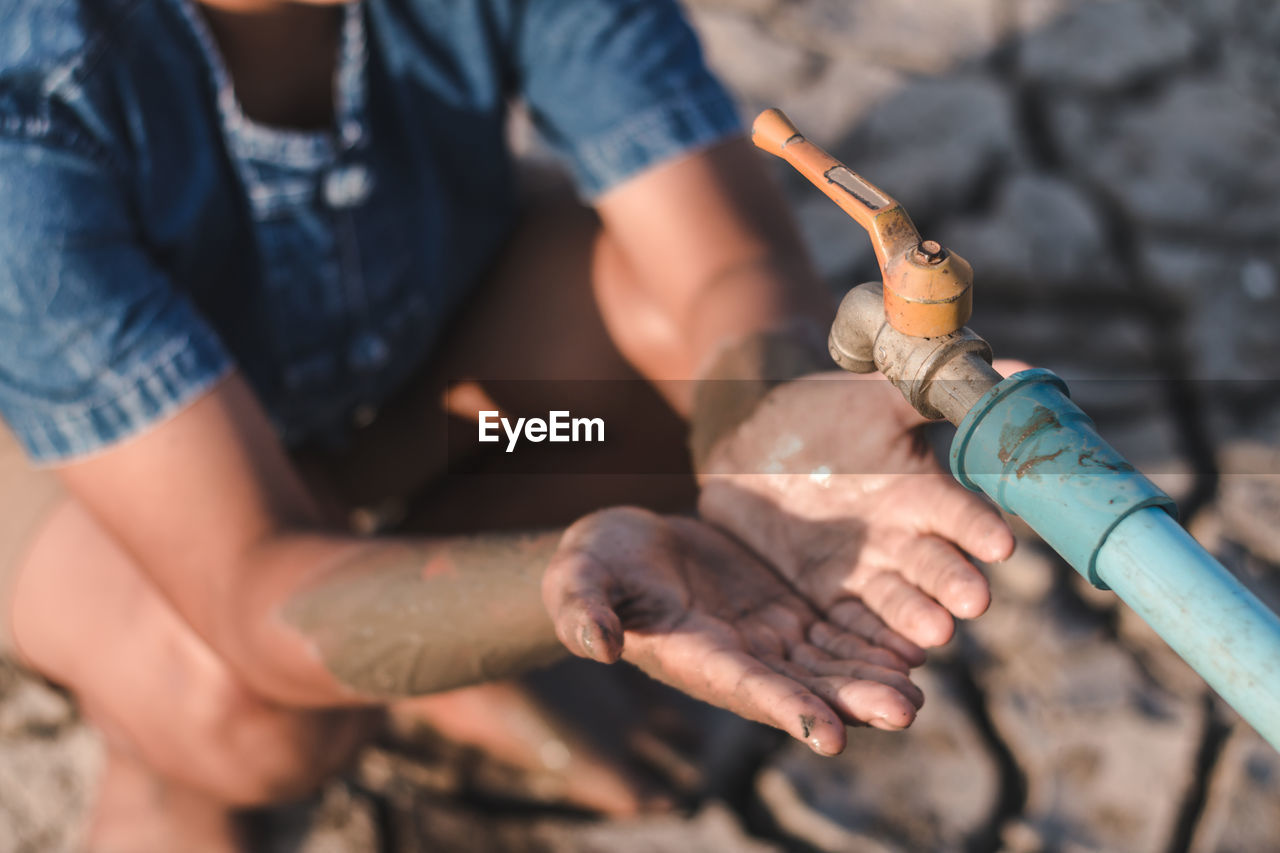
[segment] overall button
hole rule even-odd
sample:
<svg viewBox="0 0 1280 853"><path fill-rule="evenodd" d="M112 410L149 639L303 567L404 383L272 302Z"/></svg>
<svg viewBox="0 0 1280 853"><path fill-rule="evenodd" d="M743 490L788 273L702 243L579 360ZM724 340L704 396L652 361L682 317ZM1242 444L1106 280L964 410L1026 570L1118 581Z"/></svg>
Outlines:
<svg viewBox="0 0 1280 853"><path fill-rule="evenodd" d="M352 207L362 204L369 196L373 188L373 178L368 168L360 164L352 164L336 168L325 176L323 187L323 195L327 205L338 209Z"/></svg>

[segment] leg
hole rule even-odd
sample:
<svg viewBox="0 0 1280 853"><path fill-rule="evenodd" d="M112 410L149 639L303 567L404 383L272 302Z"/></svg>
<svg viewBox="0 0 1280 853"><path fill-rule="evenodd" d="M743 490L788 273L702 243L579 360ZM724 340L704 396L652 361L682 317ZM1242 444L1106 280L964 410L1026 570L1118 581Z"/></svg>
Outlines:
<svg viewBox="0 0 1280 853"><path fill-rule="evenodd" d="M234 849L230 818L232 807L263 804L304 795L347 761L374 721L368 713L290 711L267 704L240 686L236 678L156 593L127 557L74 502L66 500L42 523L26 553L14 589L14 640L30 665L74 691L86 715L107 736L108 758L88 838L89 849L120 850Z"/></svg>
<svg viewBox="0 0 1280 853"><path fill-rule="evenodd" d="M16 638L31 664L75 691L87 713L107 734L112 752L94 829L102 843L125 831L140 845L182 828L202 827L212 841L226 847L229 807L267 802L305 792L347 759L369 722L359 715L292 712L268 705L251 694L158 595L128 558L79 507L68 501L51 514L31 540L14 593ZM338 491L356 502L424 490L415 521L418 529L453 530L539 525L567 521L599 506L630 501L660 508L692 506L693 484L690 476L556 474L564 466L544 457L546 472L529 489L510 490L500 455L477 461L478 474L444 476L446 454L425 452L443 446L443 393L449 379L481 377L504 409L521 415L565 408L617 421L644 422L659 460L628 459L633 471L680 471L684 460L683 427L657 394L634 383L555 383L539 379L617 380L637 378L606 336L592 297L595 276L614 274L595 254L597 223L589 211L559 200L529 216L480 294L418 382L393 402L344 458L323 463ZM448 706L475 706L465 698L441 699L439 719L453 721L464 739L468 713L451 713ZM168 848L190 849L189 841Z"/></svg>

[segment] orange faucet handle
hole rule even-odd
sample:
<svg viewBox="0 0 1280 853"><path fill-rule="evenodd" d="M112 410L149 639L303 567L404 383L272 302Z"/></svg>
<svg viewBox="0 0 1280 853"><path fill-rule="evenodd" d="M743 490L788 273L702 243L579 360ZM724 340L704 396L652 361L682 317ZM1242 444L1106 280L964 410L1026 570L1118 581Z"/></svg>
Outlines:
<svg viewBox="0 0 1280 853"><path fill-rule="evenodd" d="M919 234L897 201L822 149L805 138L781 110L767 109L757 117L752 127L752 140L757 147L786 161L821 190L869 233L882 266L891 258L916 247L920 241Z"/></svg>
<svg viewBox="0 0 1280 853"><path fill-rule="evenodd" d="M754 121L752 128L752 140L755 145L770 154L785 159L784 150L789 142L803 139L798 129L780 109L770 108L761 112Z"/></svg>
<svg viewBox="0 0 1280 853"><path fill-rule="evenodd" d="M910 335L928 337L948 334L962 327L971 315L971 270L966 261L931 241L925 244L900 203L804 137L781 110L767 109L756 118L751 132L755 146L786 161L850 215L870 236L883 277L886 315L893 328Z"/></svg>

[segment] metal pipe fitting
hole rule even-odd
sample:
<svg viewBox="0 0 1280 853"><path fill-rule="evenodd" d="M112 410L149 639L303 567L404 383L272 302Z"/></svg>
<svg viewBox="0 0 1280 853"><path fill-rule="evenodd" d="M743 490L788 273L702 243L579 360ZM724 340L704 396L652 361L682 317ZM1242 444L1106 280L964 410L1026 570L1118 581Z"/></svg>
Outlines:
<svg viewBox="0 0 1280 853"><path fill-rule="evenodd" d="M884 307L883 288L880 283L867 283L854 288L842 299L827 342L831 356L841 368L857 373L881 372L925 418L935 419L944 418L958 425L972 405L1003 378L990 366L992 353L988 342L966 327L935 337L918 337L902 333L888 321Z"/></svg>
<svg viewBox="0 0 1280 853"><path fill-rule="evenodd" d="M992 497L1003 509L1021 517L1094 586L1113 589L1274 746L1280 746L1280 620L1173 520L1173 501L1100 438L1092 422L1068 397L1065 383L1046 370L1028 370L1003 380L991 366L992 352L986 341L962 325L970 315L972 274L967 263L934 241L923 241L896 201L806 140L780 112L767 110L757 119L752 135L759 147L788 161L870 233L885 283L861 284L844 296L828 337L830 355L841 368L858 373L882 372L925 418L946 418L958 427L951 451L951 469L961 484Z"/></svg>

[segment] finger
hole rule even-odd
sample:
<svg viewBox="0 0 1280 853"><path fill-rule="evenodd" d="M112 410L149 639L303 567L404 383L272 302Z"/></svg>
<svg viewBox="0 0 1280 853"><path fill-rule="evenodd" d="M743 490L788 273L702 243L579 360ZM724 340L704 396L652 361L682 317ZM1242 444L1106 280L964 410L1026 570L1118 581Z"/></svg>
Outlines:
<svg viewBox="0 0 1280 853"><path fill-rule="evenodd" d="M897 731L909 727L916 717L916 708L900 693L890 686L874 681L855 680L836 676L819 676L809 678L801 682L816 695L837 709L847 721L857 722L887 731Z"/></svg>
<svg viewBox="0 0 1280 853"><path fill-rule="evenodd" d="M896 689L877 681L859 680L837 675L832 676L812 674L799 664L787 661L774 662L780 671L837 711L845 723L853 725L868 725L879 729L893 731L904 729L914 721L917 708Z"/></svg>
<svg viewBox="0 0 1280 853"><path fill-rule="evenodd" d="M808 632L809 643L841 659L860 660L904 673L909 671L909 664L894 651L874 645L862 637L827 622L815 622Z"/></svg>
<svg viewBox="0 0 1280 853"><path fill-rule="evenodd" d="M903 578L897 571L882 571L869 579L861 591L862 599L889 627L923 648L935 647L945 644L954 633L954 624L951 616L945 609Z"/></svg>
<svg viewBox="0 0 1280 853"><path fill-rule="evenodd" d="M826 615L831 624L845 629L865 639L876 646L889 650L901 657L910 666L920 666L926 661L926 655L924 650L889 627L858 598L847 598L839 601L827 609Z"/></svg>
<svg viewBox="0 0 1280 853"><path fill-rule="evenodd" d="M1003 377L1008 377L1016 373L1033 368L1030 364L1016 359L996 359L992 364L993 368Z"/></svg>
<svg viewBox="0 0 1280 853"><path fill-rule="evenodd" d="M544 605L552 619L556 634L562 643L573 654L604 663L615 663L622 653L623 633L619 618L612 608L607 592L610 579L589 556L580 552L554 557L544 577L543 592Z"/></svg>
<svg viewBox="0 0 1280 853"><path fill-rule="evenodd" d="M677 636L635 635L627 646L628 659L640 665L642 669L691 695L749 719L779 728L823 755L836 755L844 749L846 738L843 721L838 713L801 684L779 673L759 659L739 650L726 648L714 634L691 627Z"/></svg>
<svg viewBox="0 0 1280 853"><path fill-rule="evenodd" d="M923 706L925 698L922 690L902 671L878 665L862 659L839 659L821 649L809 644L802 644L793 649L790 656L792 661L801 665L815 676L841 676L853 679L879 682L896 690L911 702L917 710Z"/></svg>
<svg viewBox="0 0 1280 853"><path fill-rule="evenodd" d="M955 543L978 559L988 562L997 562L1008 558L1012 553L1015 542L1012 531L994 507L983 498L949 480L943 489L934 497L925 530Z"/></svg>
<svg viewBox="0 0 1280 853"><path fill-rule="evenodd" d="M984 613L990 603L990 590L986 579L978 569L955 548L936 536L926 535L911 539L900 551L901 574L958 618L973 618Z"/></svg>
<svg viewBox="0 0 1280 853"><path fill-rule="evenodd" d="M732 651L721 651L708 661L707 673L715 672L716 676L707 679L715 696L729 697L728 709L742 716L777 727L824 755L834 755L844 750L846 738L843 722L837 712L803 685L779 673L759 660L744 653Z"/></svg>

